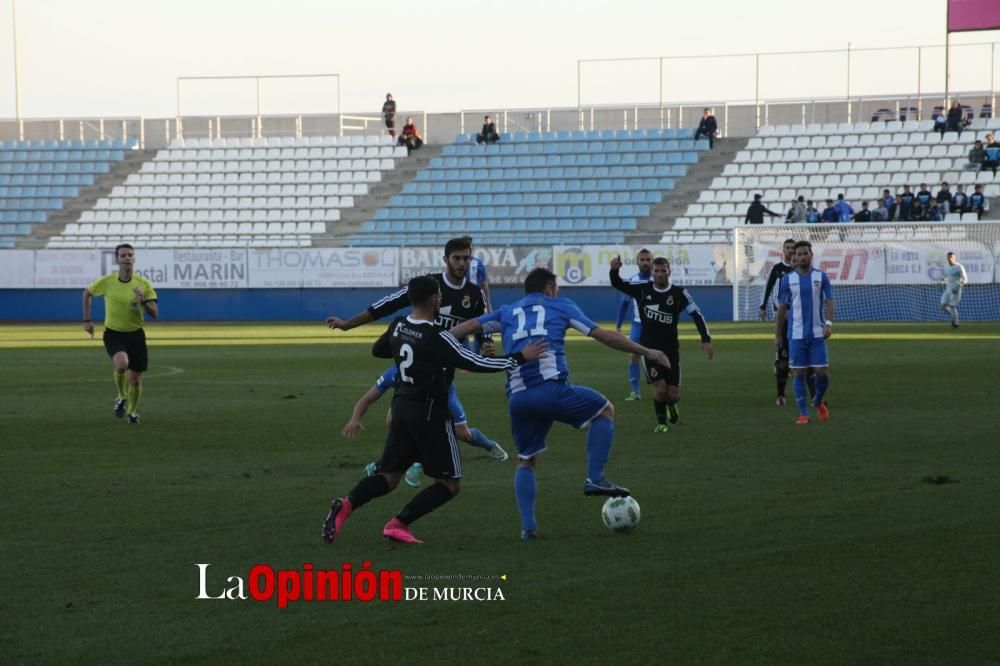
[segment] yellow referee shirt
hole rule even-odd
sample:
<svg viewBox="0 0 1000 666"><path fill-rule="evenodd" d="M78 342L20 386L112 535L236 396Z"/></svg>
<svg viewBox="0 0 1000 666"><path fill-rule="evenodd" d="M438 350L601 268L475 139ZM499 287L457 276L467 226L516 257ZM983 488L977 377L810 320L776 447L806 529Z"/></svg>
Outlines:
<svg viewBox="0 0 1000 666"><path fill-rule="evenodd" d="M142 300L157 300L157 295L150 281L135 272L128 282L121 281L117 272L100 277L88 286L88 291L94 296L103 296L105 300L105 327L120 332L132 332L142 328L144 320L144 311L139 298L134 290L138 287L142 290Z"/></svg>

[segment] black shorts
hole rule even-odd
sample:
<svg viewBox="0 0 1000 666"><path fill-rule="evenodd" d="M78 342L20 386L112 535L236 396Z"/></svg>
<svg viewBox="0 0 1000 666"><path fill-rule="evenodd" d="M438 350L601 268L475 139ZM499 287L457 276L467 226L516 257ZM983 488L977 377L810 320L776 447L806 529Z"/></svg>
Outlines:
<svg viewBox="0 0 1000 666"><path fill-rule="evenodd" d="M404 400L393 400L389 432L381 458L378 462L378 471L383 472L404 472L415 462L421 462L425 474L433 478L447 478L458 479L462 477L461 459L450 412L446 404L429 412L424 402Z"/></svg>
<svg viewBox="0 0 1000 666"><path fill-rule="evenodd" d="M121 332L105 328L103 335L104 346L109 357L113 357L116 353L124 351L128 357L128 369L137 372L146 372L148 367L148 353L145 334L143 328L130 332Z"/></svg>
<svg viewBox="0 0 1000 666"><path fill-rule="evenodd" d="M652 383L656 381L665 381L668 386L681 386L681 370L679 356L679 352L665 352L671 364L671 368L668 369L661 365L644 358L644 362L647 376L647 383Z"/></svg>

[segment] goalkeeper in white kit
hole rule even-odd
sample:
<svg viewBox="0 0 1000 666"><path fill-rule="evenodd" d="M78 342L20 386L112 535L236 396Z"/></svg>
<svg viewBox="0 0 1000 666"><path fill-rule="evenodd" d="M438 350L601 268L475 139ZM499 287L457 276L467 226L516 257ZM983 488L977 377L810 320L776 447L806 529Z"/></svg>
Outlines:
<svg viewBox="0 0 1000 666"><path fill-rule="evenodd" d="M958 263L954 252L947 252L947 259L948 265L945 269L944 274L945 289L941 297L940 307L951 318L951 325L954 329L959 327L958 306L961 300L962 290L968 279L964 266Z"/></svg>

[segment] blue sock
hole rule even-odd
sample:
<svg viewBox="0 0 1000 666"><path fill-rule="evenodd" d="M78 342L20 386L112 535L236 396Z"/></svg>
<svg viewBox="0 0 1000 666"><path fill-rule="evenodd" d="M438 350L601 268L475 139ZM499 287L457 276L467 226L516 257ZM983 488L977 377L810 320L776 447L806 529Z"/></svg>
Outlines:
<svg viewBox="0 0 1000 666"><path fill-rule="evenodd" d="M515 493L521 520L522 529L537 529L537 524L535 516L535 501L537 488L535 472L533 468L518 466L515 471L514 480Z"/></svg>
<svg viewBox="0 0 1000 666"><path fill-rule="evenodd" d="M816 391L814 394L814 405L820 405L829 386L830 380L828 373L821 375L816 375L815 379L816 385Z"/></svg>
<svg viewBox="0 0 1000 666"><path fill-rule="evenodd" d="M817 388L816 379L817 375L811 371L807 371L808 373L806 377L807 385L811 396L815 397L817 392Z"/></svg>
<svg viewBox="0 0 1000 666"><path fill-rule="evenodd" d="M640 394L640 370L639 361L630 362L628 370L629 384L630 382L631 389L636 395Z"/></svg>
<svg viewBox="0 0 1000 666"><path fill-rule="evenodd" d="M793 383L793 388L797 405L801 416L808 416L807 401L807 393L806 380L804 376L798 374L794 376Z"/></svg>
<svg viewBox="0 0 1000 666"><path fill-rule="evenodd" d="M614 425L610 418L599 416L591 422L587 436L588 478L595 483L604 478L604 465L608 458L612 445L614 434Z"/></svg>
<svg viewBox="0 0 1000 666"><path fill-rule="evenodd" d="M488 450L496 446L496 442L491 440L487 437L479 430L475 428L470 429L472 437L471 445Z"/></svg>

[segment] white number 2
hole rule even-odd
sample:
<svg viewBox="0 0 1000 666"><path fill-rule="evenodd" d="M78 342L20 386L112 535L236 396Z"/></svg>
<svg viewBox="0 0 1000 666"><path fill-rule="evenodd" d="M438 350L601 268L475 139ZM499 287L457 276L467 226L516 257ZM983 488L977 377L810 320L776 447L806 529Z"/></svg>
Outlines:
<svg viewBox="0 0 1000 666"><path fill-rule="evenodd" d="M414 352L412 348L409 344L403 344L400 348L400 356L403 358L399 364L400 379L404 382L413 384L414 380L406 374L406 370L411 367L414 361Z"/></svg>
<svg viewBox="0 0 1000 666"><path fill-rule="evenodd" d="M519 307L513 309L513 313L517 317L518 323L517 329L512 337L512 340L519 340L529 336L548 336L548 331L544 328L545 314L545 310L543 306L539 305L534 305L531 310L536 316L535 326L528 331L526 329L526 314L523 308Z"/></svg>

